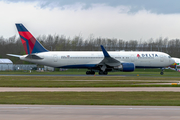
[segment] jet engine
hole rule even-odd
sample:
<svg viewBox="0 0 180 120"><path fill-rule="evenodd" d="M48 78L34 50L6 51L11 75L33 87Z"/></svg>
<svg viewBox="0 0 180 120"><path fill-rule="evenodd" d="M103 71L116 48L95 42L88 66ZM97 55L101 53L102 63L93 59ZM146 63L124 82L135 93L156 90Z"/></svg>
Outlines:
<svg viewBox="0 0 180 120"><path fill-rule="evenodd" d="M135 66L134 63L121 63L121 65L114 67L115 70L119 70L125 72L131 72L135 70Z"/></svg>

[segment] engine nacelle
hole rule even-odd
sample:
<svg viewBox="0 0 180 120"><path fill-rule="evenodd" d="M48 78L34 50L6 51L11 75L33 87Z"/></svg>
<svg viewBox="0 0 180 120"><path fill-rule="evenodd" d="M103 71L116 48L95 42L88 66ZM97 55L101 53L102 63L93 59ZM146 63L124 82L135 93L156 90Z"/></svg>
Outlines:
<svg viewBox="0 0 180 120"><path fill-rule="evenodd" d="M135 70L135 66L134 63L123 63L119 66L113 68L116 70L119 70L125 72L131 72Z"/></svg>

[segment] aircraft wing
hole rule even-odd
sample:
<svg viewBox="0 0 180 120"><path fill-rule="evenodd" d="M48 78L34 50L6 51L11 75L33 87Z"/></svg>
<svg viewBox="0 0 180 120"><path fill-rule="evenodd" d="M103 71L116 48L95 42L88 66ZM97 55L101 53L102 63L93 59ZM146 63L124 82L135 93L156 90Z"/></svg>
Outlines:
<svg viewBox="0 0 180 120"><path fill-rule="evenodd" d="M16 57L20 58L22 55L9 54L7 54L5 55Z"/></svg>
<svg viewBox="0 0 180 120"><path fill-rule="evenodd" d="M101 70L104 71L105 71L107 67L114 67L122 65L121 64L121 62L111 57L102 45L101 44L101 48L104 55L104 59L97 65L101 66Z"/></svg>

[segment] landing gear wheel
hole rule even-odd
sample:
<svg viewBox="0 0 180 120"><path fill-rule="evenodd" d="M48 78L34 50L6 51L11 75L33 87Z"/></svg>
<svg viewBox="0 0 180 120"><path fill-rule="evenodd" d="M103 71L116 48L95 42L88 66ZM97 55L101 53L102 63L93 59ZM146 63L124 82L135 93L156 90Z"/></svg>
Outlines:
<svg viewBox="0 0 180 120"><path fill-rule="evenodd" d="M164 73L164 68L162 68L160 74L163 75Z"/></svg>
<svg viewBox="0 0 180 120"><path fill-rule="evenodd" d="M94 75L95 73L95 71L86 71L86 75Z"/></svg>
<svg viewBox="0 0 180 120"><path fill-rule="evenodd" d="M103 71L99 71L99 75L103 75Z"/></svg>
<svg viewBox="0 0 180 120"><path fill-rule="evenodd" d="M106 71L102 73L105 75L107 75L109 73Z"/></svg>
<svg viewBox="0 0 180 120"><path fill-rule="evenodd" d="M95 71L91 71L91 74L94 75L95 73Z"/></svg>
<svg viewBox="0 0 180 120"><path fill-rule="evenodd" d="M160 72L161 75L165 74L163 73L165 72Z"/></svg>
<svg viewBox="0 0 180 120"><path fill-rule="evenodd" d="M99 75L107 75L109 73L106 71L102 72L104 71L99 71Z"/></svg>

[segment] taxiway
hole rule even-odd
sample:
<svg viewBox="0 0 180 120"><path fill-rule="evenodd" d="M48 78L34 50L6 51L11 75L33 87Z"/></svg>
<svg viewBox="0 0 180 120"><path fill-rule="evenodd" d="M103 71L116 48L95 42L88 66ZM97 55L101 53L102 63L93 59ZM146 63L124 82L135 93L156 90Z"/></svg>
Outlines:
<svg viewBox="0 0 180 120"><path fill-rule="evenodd" d="M179 120L180 118L180 107L172 106L91 106L71 105L0 105L0 119L7 120L51 120L102 120L111 120L109 119L116 120L153 120L151 119L160 120L168 120L172 119L175 120Z"/></svg>
<svg viewBox="0 0 180 120"><path fill-rule="evenodd" d="M89 87L75 88L43 88L33 87L35 88L31 87L0 87L0 92L121 92L119 91L126 92L136 91L138 92L142 91L149 92L158 92L162 91L163 93L163 91L176 92L180 92L180 88L178 87L96 87L92 88L92 87L87 88Z"/></svg>

